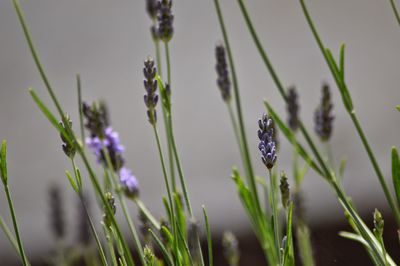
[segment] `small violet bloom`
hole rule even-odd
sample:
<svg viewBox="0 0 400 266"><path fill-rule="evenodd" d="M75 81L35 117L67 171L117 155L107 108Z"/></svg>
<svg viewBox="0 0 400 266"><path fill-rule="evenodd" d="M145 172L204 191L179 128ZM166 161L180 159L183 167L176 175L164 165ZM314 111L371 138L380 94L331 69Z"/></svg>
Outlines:
<svg viewBox="0 0 400 266"><path fill-rule="evenodd" d="M139 191L139 186L137 178L133 175L131 170L125 167L122 167L119 172L120 178L120 182L124 189L127 196L131 197L135 197L138 195Z"/></svg>

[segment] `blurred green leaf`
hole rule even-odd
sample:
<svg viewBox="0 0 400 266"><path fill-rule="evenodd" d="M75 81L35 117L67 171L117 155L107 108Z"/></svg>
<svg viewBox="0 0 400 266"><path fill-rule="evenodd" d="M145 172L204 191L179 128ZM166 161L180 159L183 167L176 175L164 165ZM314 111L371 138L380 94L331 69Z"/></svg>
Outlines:
<svg viewBox="0 0 400 266"><path fill-rule="evenodd" d="M7 149L7 144L6 140L3 140L2 142L0 154L0 171L3 184L6 186L8 182L7 162L7 155L6 157Z"/></svg>
<svg viewBox="0 0 400 266"><path fill-rule="evenodd" d="M69 145L72 145L72 142L70 137L65 130L59 123L59 122L49 110L47 107L41 100L37 95L35 91L31 88L29 88L29 92L37 105L42 112L51 123L58 131L61 135L62 134L66 141Z"/></svg>
<svg viewBox="0 0 400 266"><path fill-rule="evenodd" d="M345 74L344 69L345 49L345 44L343 44L345 43L341 44L340 49L340 77L344 82L344 72Z"/></svg>
<svg viewBox="0 0 400 266"><path fill-rule="evenodd" d="M398 153L396 148L394 147L393 146L391 154L392 162L392 178L395 191L398 203L400 206L400 161Z"/></svg>
<svg viewBox="0 0 400 266"><path fill-rule="evenodd" d="M202 206L203 212L203 213L205 224L207 240L208 248L208 257L209 262L208 266L213 266L213 259L212 242L212 236L210 227L208 217L205 206L204 205Z"/></svg>
<svg viewBox="0 0 400 266"><path fill-rule="evenodd" d="M173 260L172 259L166 248L163 243L159 238L154 232L152 229L149 229L150 233L154 240L156 245L160 250L163 255L164 258L167 265L170 266L174 266ZM161 230L163 230L162 228Z"/></svg>
<svg viewBox="0 0 400 266"><path fill-rule="evenodd" d="M293 219L293 202L290 202L289 207L289 209L287 215L287 219L286 240L286 244L284 252L284 266L294 266L295 264L294 252L293 243L292 223Z"/></svg>
<svg viewBox="0 0 400 266"><path fill-rule="evenodd" d="M70 183L70 184L75 192L78 193L79 190L78 187L73 178L68 170L67 169L65 173Z"/></svg>
<svg viewBox="0 0 400 266"><path fill-rule="evenodd" d="M339 176L339 178L342 179L344 174L345 169L347 164L347 159L345 158L341 160L339 167L339 172L338 170Z"/></svg>
<svg viewBox="0 0 400 266"><path fill-rule="evenodd" d="M400 113L400 105L397 105L396 108Z"/></svg>

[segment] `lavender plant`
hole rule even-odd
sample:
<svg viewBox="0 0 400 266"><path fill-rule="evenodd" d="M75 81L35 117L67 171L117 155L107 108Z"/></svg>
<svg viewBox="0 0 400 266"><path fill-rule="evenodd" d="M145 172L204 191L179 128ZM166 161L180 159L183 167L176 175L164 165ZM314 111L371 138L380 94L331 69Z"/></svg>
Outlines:
<svg viewBox="0 0 400 266"><path fill-rule="evenodd" d="M71 164L72 171L66 170L65 174L80 203L81 243L88 246L90 237L94 238L97 250L92 259L87 259L86 264L97 261L103 265L135 265L152 266L157 265L180 266L192 265L201 266L214 264L212 236L206 209L202 206L207 242L208 261L204 259L201 243L202 234L191 204L189 193L174 133L173 121L170 44L174 33L174 18L172 0L146 0L146 10L152 22L150 33L155 47L155 60L149 56L144 62L143 70L145 95L144 100L148 121L153 130L167 197L162 198L166 218L156 218L141 199L138 179L124 161L124 148L118 133L111 125L109 112L104 102L87 103L82 100L81 76L77 75L77 90L79 115L80 137L76 134L72 120L64 110L47 76L33 43L18 0L12 0L33 59L58 114L54 114L33 89L28 90L41 111L58 132L62 149ZM238 194L253 230L262 248L268 265L295 266L294 231L297 237L297 248L303 265L315 265L309 228L306 221L301 184L309 169L313 170L323 178L332 189L342 207L353 232L340 232L341 236L361 242L375 265L396 265L386 250L383 237L384 221L381 213L376 209L373 215L374 228L370 229L358 213L344 189L340 178L343 174L344 162L336 172L330 149L324 152L314 140L300 117L299 93L294 86L285 88L259 39L243 0L237 0L243 17L261 58L285 103L288 115L286 124L269 102L264 101L267 113L258 120L258 133L260 158L257 162L265 166L262 177L257 176L254 170L245 127L239 87L233 56L219 0L214 0L223 41L216 45L215 51L217 83L222 99L228 110L243 166L243 179L240 169L233 168L232 175ZM392 195L355 112L351 96L345 81L344 66L344 45L341 46L339 62L334 58L331 51L324 45L303 0L299 0L307 22L337 85L344 105L353 123L366 151L383 190L396 222L400 227L400 160L396 148L392 148L392 178L396 199ZM0 175L7 199L13 224L14 234L0 216L0 226L20 257L23 265L29 265L22 243L8 182L6 151L6 141L2 142L0 154ZM324 143L328 143L332 133L334 117L332 113L333 105L329 86L325 83L322 88L322 99L314 114L316 136ZM285 172L278 169L278 128L293 147L293 189ZM52 227L57 238L62 239L65 233L59 190L52 189L50 194L53 217ZM224 254L230 266L239 265L240 253L237 240L233 234L225 233L223 239ZM103 218L99 221L94 219L88 208L88 202L82 189L91 186ZM158 127L160 121L163 125L168 155L168 165L165 160L163 147ZM135 224L128 209L129 202L136 205L139 215L140 225ZM123 212L130 234L123 234L121 223L115 216L116 212ZM82 162L88 174L90 185L86 184L77 165L77 159ZM62 248L56 264L66 264ZM299 141L301 133L311 153L307 151ZM136 253L132 253L128 244L128 238L133 240ZM93 165L86 154L92 152L97 164ZM162 75L162 59L166 64L166 80ZM391 1L393 10L400 24L395 3ZM162 118L157 116L158 107L162 109ZM164 44L164 56L160 51L160 44ZM260 196L261 187L264 192L264 198Z"/></svg>

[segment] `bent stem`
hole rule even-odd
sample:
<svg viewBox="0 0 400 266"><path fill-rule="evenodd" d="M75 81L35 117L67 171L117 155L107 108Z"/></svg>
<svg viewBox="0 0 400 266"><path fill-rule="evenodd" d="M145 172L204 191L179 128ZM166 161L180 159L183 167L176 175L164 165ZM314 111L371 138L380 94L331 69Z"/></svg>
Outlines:
<svg viewBox="0 0 400 266"><path fill-rule="evenodd" d="M391 193L389 190L384 177L373 152L359 122L354 110L346 108L357 131L362 141L363 145L366 150L382 188L393 213L396 221L399 226L400 224L400 213L399 206L395 203ZM344 79L343 72L342 75L333 69L329 58L327 54L327 50L324 45L320 37L313 21L309 13L304 0L299 0L302 8L303 13L306 19L314 37L323 56L329 67L338 87L342 91L347 91Z"/></svg>
<svg viewBox="0 0 400 266"><path fill-rule="evenodd" d="M252 194L253 199L256 205L257 213L259 219L263 216L259 199L258 194L256 182L252 166L251 159L248 147L246 135L241 106L240 97L239 87L237 79L235 67L226 29L222 13L219 2L219 0L214 0L214 2L223 37L225 46L227 51L229 63L231 69L233 86L234 90L236 108L239 125L239 131L242 142L241 142L243 150L244 160L248 170L248 174L247 178L250 184L250 187Z"/></svg>

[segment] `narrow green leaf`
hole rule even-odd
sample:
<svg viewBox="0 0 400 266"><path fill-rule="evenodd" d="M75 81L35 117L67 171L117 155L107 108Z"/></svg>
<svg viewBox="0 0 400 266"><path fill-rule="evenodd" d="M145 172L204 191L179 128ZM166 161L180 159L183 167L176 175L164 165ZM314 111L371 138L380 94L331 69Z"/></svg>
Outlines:
<svg viewBox="0 0 400 266"><path fill-rule="evenodd" d="M177 229L178 233L179 240L181 241L178 241L182 244L180 249L177 251L183 250L185 251L187 262L190 265L197 265L193 263L193 259L190 253L190 250L187 242L185 238L184 234L181 229L181 228L178 227Z"/></svg>
<svg viewBox="0 0 400 266"><path fill-rule="evenodd" d="M345 51L345 45L343 42L340 47L340 74L341 74L340 76L342 81L344 81L344 67Z"/></svg>
<svg viewBox="0 0 400 266"><path fill-rule="evenodd" d="M400 113L400 105L397 105L396 108Z"/></svg>
<svg viewBox="0 0 400 266"><path fill-rule="evenodd" d="M58 132L62 134L68 144L71 145L72 142L71 141L70 137L65 130L59 123L59 122L50 111L37 95L35 91L31 88L29 88L29 92L37 105L42 112L51 123L58 131Z"/></svg>
<svg viewBox="0 0 400 266"><path fill-rule="evenodd" d="M21 256L20 249L19 251L18 243L10 229L9 229L7 225L1 216L0 217L0 227L3 231L7 238L14 248L16 252L17 252L19 256Z"/></svg>
<svg viewBox="0 0 400 266"><path fill-rule="evenodd" d="M171 108L170 98L167 91L166 90L162 80L160 76L158 75L157 74L156 78L159 88L161 99L163 105L168 114L170 114Z"/></svg>
<svg viewBox="0 0 400 266"><path fill-rule="evenodd" d="M7 149L7 144L6 140L3 140L2 142L0 154L0 171L3 184L6 186L8 182L7 162L7 155L6 157Z"/></svg>
<svg viewBox="0 0 400 266"><path fill-rule="evenodd" d="M73 178L68 170L67 169L65 173L70 183L70 184L75 192L78 193L79 190L78 187Z"/></svg>
<svg viewBox="0 0 400 266"><path fill-rule="evenodd" d="M162 253L166 263L169 266L174 266L173 260L172 259L166 248L162 242L159 238L153 231L152 229L149 229L149 231L151 234L155 242L155 243L159 248L161 252Z"/></svg>
<svg viewBox="0 0 400 266"><path fill-rule="evenodd" d="M340 163L339 169L338 174L339 172L339 178L342 179L344 174L345 169L347 164L347 159L345 158L343 158Z"/></svg>
<svg viewBox="0 0 400 266"><path fill-rule="evenodd" d="M337 84L342 97L342 100L348 112L352 112L353 110L353 104L351 96L349 92L345 83L344 79L342 79L342 75L336 63L330 50L326 48L325 55L326 53L327 62L331 70L334 77L338 84Z"/></svg>
<svg viewBox="0 0 400 266"><path fill-rule="evenodd" d="M186 224L185 213L183 209L183 207L181 203L181 199L179 195L175 193L173 195L173 200L174 200L177 224L177 228L178 226L183 233L184 231L184 238L186 238Z"/></svg>
<svg viewBox="0 0 400 266"><path fill-rule="evenodd" d="M400 204L400 161L398 153L396 148L394 147L393 146L391 155L392 159L392 175L393 183L397 199L399 206Z"/></svg>
<svg viewBox="0 0 400 266"><path fill-rule="evenodd" d="M293 235L292 231L293 211L293 202L290 202L289 209L287 215L287 221L286 238L287 236L286 242L286 246L284 252L284 266L294 266L295 264L294 252L293 245Z"/></svg>
<svg viewBox="0 0 400 266"><path fill-rule="evenodd" d="M81 174L79 168L74 169L76 170L76 174L77 184L80 189L82 189L82 181Z"/></svg>
<svg viewBox="0 0 400 266"><path fill-rule="evenodd" d="M206 230L207 234L208 252L209 264L207 265L212 266L213 266L213 258L212 241L212 236L209 223L208 217L205 206L204 205L202 206L205 223Z"/></svg>
<svg viewBox="0 0 400 266"><path fill-rule="evenodd" d="M322 176L324 176L323 172L321 171L317 165L311 158L301 145L298 143L294 134L293 131L288 128L273 109L267 101L263 101L267 109L269 114L277 125L281 131L286 137L296 150L296 151L310 166L312 168L319 174Z"/></svg>

